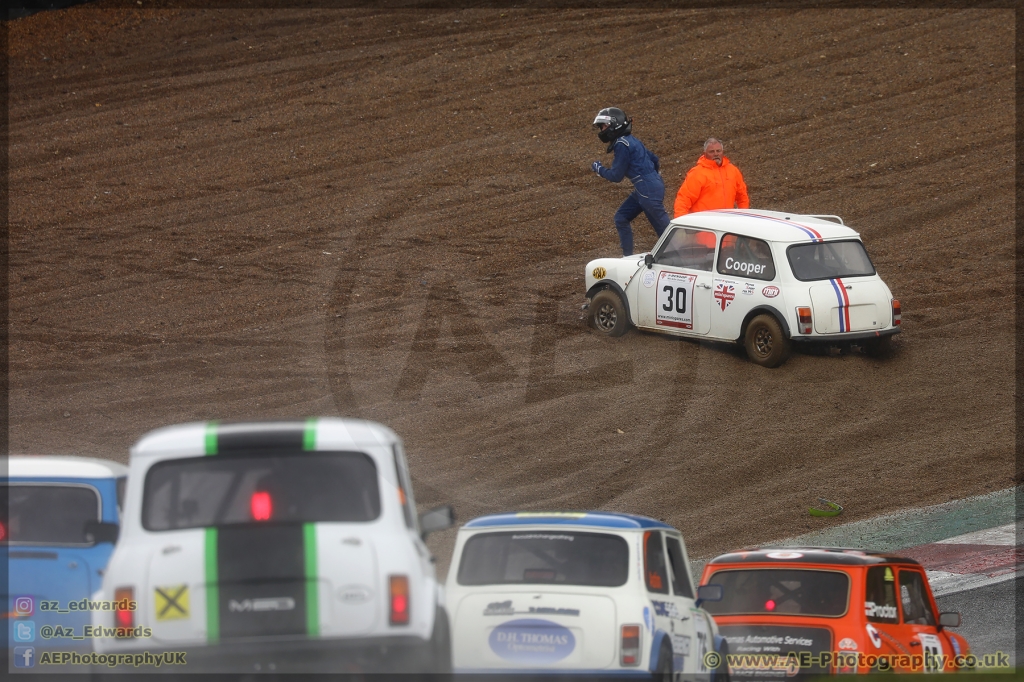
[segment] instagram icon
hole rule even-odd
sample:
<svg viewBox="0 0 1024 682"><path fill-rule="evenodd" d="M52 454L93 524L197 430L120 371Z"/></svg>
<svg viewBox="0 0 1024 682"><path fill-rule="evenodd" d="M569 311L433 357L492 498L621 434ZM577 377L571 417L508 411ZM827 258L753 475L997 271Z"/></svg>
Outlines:
<svg viewBox="0 0 1024 682"><path fill-rule="evenodd" d="M22 617L31 616L34 612L34 602L32 597L26 596L19 596L14 598L13 609L15 617Z"/></svg>

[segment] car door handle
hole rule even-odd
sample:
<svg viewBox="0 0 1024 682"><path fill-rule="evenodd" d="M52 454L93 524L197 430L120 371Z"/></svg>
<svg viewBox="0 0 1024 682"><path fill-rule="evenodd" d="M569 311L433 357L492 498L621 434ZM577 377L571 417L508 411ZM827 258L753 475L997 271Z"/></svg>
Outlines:
<svg viewBox="0 0 1024 682"><path fill-rule="evenodd" d="M920 642L915 641L911 641L913 642L910 642L910 646L920 646Z"/></svg>
<svg viewBox="0 0 1024 682"><path fill-rule="evenodd" d="M711 286L706 284L702 284L704 283L696 285L698 286L698 287L706 289L711 289Z"/></svg>

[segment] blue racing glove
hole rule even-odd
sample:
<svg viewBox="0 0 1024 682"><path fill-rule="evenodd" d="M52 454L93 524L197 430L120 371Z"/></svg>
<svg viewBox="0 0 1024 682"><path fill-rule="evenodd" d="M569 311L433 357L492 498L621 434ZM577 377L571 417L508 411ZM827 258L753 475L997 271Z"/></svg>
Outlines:
<svg viewBox="0 0 1024 682"><path fill-rule="evenodd" d="M591 167L593 172L599 174L602 167L602 164L598 161L594 161Z"/></svg>

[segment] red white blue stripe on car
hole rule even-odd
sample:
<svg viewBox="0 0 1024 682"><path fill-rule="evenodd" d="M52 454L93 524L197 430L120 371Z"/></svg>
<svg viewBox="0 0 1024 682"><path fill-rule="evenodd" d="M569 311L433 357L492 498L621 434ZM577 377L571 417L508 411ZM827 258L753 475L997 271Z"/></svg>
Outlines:
<svg viewBox="0 0 1024 682"><path fill-rule="evenodd" d="M773 217L733 210L728 213L735 215L741 215L749 217L772 221L781 224L800 230L811 238L815 242L819 242L824 240L821 234L817 231L810 227L796 223L790 220L781 219Z"/></svg>
<svg viewBox="0 0 1024 682"><path fill-rule="evenodd" d="M840 278L836 278L829 280L837 296L839 309L839 320L840 332L845 332L850 330L849 304L849 298L845 286Z"/></svg>

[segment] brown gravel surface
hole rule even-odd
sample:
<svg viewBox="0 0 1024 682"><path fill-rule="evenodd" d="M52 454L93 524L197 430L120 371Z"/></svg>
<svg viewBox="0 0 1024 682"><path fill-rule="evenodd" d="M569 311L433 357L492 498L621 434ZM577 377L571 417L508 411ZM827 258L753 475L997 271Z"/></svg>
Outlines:
<svg viewBox="0 0 1024 682"><path fill-rule="evenodd" d="M156 8L98 3L10 21L10 451L78 454L126 461L128 447L152 427L192 420L348 415L385 422L405 438L421 507L452 502L460 518L510 509L610 509L660 517L682 529L696 557L846 521L1007 487L1013 478L1014 22L1012 10L920 9L471 9L208 10ZM798 353L776 371L754 366L737 348L632 331L620 339L601 338L580 321L585 262L619 252L611 217L628 189L590 174L590 162L607 158L589 123L604 106L620 106L635 118L634 132L660 156L670 202L706 136L716 135L747 178L753 207L839 215L860 231L880 273L903 304L904 330L893 358L878 361L859 354ZM846 506L838 519L811 518L806 510L820 495ZM445 567L454 533L447 531L431 541ZM638 250L653 245L653 232L642 216L636 223Z"/></svg>

